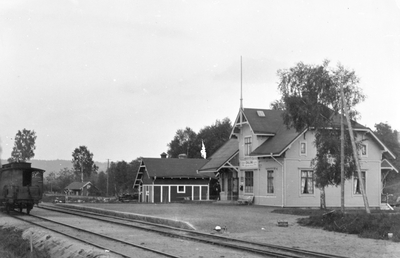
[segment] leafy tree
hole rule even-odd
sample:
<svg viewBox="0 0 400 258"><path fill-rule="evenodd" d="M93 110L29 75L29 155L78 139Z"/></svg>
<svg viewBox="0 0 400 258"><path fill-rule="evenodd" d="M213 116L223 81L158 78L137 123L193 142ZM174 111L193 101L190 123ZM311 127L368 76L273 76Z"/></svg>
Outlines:
<svg viewBox="0 0 400 258"><path fill-rule="evenodd" d="M282 101L285 107L283 114L283 119L288 128L294 128L299 132L307 128L313 128L315 133L315 145L318 153L311 163L315 170L316 178L316 186L322 189L324 194L324 187L331 185L338 185L341 181L341 176L340 169L341 165L340 152L340 124L336 121L341 109L341 95L340 88L343 87L344 95L344 100L350 110L350 118L356 119L358 112L353 108L359 103L364 101L365 97L358 86L359 80L354 71L349 71L345 69L340 65L335 69L329 68L329 61L325 60L322 65L307 65L303 63L299 63L294 67L287 70L279 70L278 75L281 79L278 87L282 94ZM345 175L346 180L353 175L356 166L355 161L352 155L352 149L349 141L350 135L346 130L345 140L344 163Z"/></svg>
<svg viewBox="0 0 400 258"><path fill-rule="evenodd" d="M197 156L195 157L201 158L200 152L202 142L203 140L206 148L207 157L209 157L213 154L224 144L229 140L230 134L232 130L232 126L231 122L229 118L224 118L222 121L218 120L211 126L207 126L200 130L197 136L197 141L196 141L198 148L197 153L196 151Z"/></svg>
<svg viewBox="0 0 400 258"><path fill-rule="evenodd" d="M46 185L49 185L49 189L48 189L49 191L53 192L53 187L57 186L56 185L56 174L54 172L50 172L45 178Z"/></svg>
<svg viewBox="0 0 400 258"><path fill-rule="evenodd" d="M19 130L16 135L15 138L14 146L12 151L11 156L8 160L8 162L16 162L25 161L29 160L34 157L34 150L36 149L35 142L37 137L35 132L25 129L21 131Z"/></svg>
<svg viewBox="0 0 400 258"><path fill-rule="evenodd" d="M92 173L96 173L98 169L98 166L94 163L93 159L93 155L88 149L86 146L81 146L78 148L76 148L72 154L73 160L72 158L73 167L75 170L75 174L81 178L81 182L84 182L85 179L90 178L90 177Z"/></svg>
<svg viewBox="0 0 400 258"><path fill-rule="evenodd" d="M173 139L168 145L168 156L172 158L177 158L181 154L187 154L187 158L201 158L201 154L202 142L204 142L206 148L207 156L209 157L223 145L229 138L232 128L231 122L229 118L224 118L222 121L218 120L213 124L209 126L206 126L200 130L198 134L188 127L187 126L185 130L179 129Z"/></svg>
<svg viewBox="0 0 400 258"><path fill-rule="evenodd" d="M74 170L67 168L62 168L64 169L60 169L59 174L56 181L57 181L57 184L60 190L62 191L71 183L75 181L80 177L78 176L76 176Z"/></svg>
<svg viewBox="0 0 400 258"><path fill-rule="evenodd" d="M98 176L96 185L99 190L103 193L103 195L107 193L107 176L105 172L101 171Z"/></svg>
<svg viewBox="0 0 400 258"><path fill-rule="evenodd" d="M169 149L168 152L168 156L172 158L176 158L181 154L186 154L188 158L192 158L197 155L196 154L197 149L196 148L196 139L197 135L191 128L187 127L183 130L181 129L177 130L176 135L175 135L173 140L168 144Z"/></svg>
<svg viewBox="0 0 400 258"><path fill-rule="evenodd" d="M285 103L281 100L276 100L274 101L270 104L271 111L272 110L285 110Z"/></svg>
<svg viewBox="0 0 400 258"><path fill-rule="evenodd" d="M110 184L112 189L112 195L118 194L119 195L123 193L131 192L133 189L134 182L140 163L137 159L129 163L125 161L112 162L109 169L109 190L110 192Z"/></svg>

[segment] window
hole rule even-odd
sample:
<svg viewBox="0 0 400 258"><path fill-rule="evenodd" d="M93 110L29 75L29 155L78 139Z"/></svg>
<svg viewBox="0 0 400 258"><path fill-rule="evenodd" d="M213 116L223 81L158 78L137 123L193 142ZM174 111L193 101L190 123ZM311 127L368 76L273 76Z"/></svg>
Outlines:
<svg viewBox="0 0 400 258"><path fill-rule="evenodd" d="M258 110L257 113L259 117L265 117L265 115L264 111Z"/></svg>
<svg viewBox="0 0 400 258"><path fill-rule="evenodd" d="M245 137L244 142L245 140L245 154L246 156L250 155L250 154L252 150L252 140L251 136L249 137Z"/></svg>
<svg viewBox="0 0 400 258"><path fill-rule="evenodd" d="M361 194L361 183L358 176L358 172L355 172L353 179L354 180L353 183L354 188L353 191L354 194ZM361 174L363 182L364 188L364 193L366 190L366 173L365 171L361 171Z"/></svg>
<svg viewBox="0 0 400 258"><path fill-rule="evenodd" d="M185 186L181 185L179 186L178 187L177 193L185 193Z"/></svg>
<svg viewBox="0 0 400 258"><path fill-rule="evenodd" d="M253 171L245 171L245 193L253 193Z"/></svg>
<svg viewBox="0 0 400 258"><path fill-rule="evenodd" d="M307 143L305 142L300 142L300 155L307 155Z"/></svg>
<svg viewBox="0 0 400 258"><path fill-rule="evenodd" d="M364 157L368 156L368 148L367 144L361 144L360 153L361 156Z"/></svg>
<svg viewBox="0 0 400 258"><path fill-rule="evenodd" d="M314 186L313 173L315 173L311 170L301 170L301 194L314 194Z"/></svg>
<svg viewBox="0 0 400 258"><path fill-rule="evenodd" d="M267 192L268 194L272 194L274 193L274 189L273 178L274 180L273 173L275 171L271 170L268 170L267 173Z"/></svg>

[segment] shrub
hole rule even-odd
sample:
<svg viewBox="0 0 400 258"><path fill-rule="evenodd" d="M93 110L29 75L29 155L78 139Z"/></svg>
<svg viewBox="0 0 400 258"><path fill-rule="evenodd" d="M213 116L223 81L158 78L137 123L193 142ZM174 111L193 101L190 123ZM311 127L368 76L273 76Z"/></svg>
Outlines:
<svg viewBox="0 0 400 258"><path fill-rule="evenodd" d="M345 233L352 234L356 234L360 237L378 239L388 239L388 233L393 233L393 241L400 242L400 214L386 213L375 213L371 214L361 213L344 213L333 211L320 215L311 216L307 219L303 218L298 220L299 224L306 226L321 227L325 230Z"/></svg>
<svg viewBox="0 0 400 258"><path fill-rule="evenodd" d="M5 257L9 258L20 257L43 258L51 257L45 251L41 251L34 249L32 253L30 251L30 242L27 240L22 238L22 231L14 228L10 228L0 227L0 257Z"/></svg>

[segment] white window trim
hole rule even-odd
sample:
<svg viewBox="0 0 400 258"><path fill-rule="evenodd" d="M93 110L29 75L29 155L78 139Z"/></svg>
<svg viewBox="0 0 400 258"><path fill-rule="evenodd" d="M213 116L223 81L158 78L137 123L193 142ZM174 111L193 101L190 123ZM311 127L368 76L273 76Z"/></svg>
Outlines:
<svg viewBox="0 0 400 258"><path fill-rule="evenodd" d="M312 171L314 176L315 172L313 169L309 168L299 168L299 174L298 172L299 180L299 193L300 197L314 197L316 192L315 181L315 180L313 177L313 193L302 193L302 180L301 182L302 177L301 172L304 171Z"/></svg>
<svg viewBox="0 0 400 258"><path fill-rule="evenodd" d="M245 136L244 139L244 156L249 156L252 151L253 138L252 135L248 135L250 136ZM246 144L246 139L250 139L250 144ZM247 153L247 149L248 145L250 146L249 151L249 153Z"/></svg>
<svg viewBox="0 0 400 258"><path fill-rule="evenodd" d="M300 141L299 148L299 155L302 156L307 156L307 142L305 141ZM302 153L302 149L301 147L304 142L305 148L305 153Z"/></svg>
<svg viewBox="0 0 400 258"><path fill-rule="evenodd" d="M177 193L186 193L186 186L184 185L177 185ZM181 191L178 189L182 186L183 187L183 191Z"/></svg>
<svg viewBox="0 0 400 258"><path fill-rule="evenodd" d="M363 143L361 144L365 146L365 156L362 152L362 150L360 150L360 156L363 157L368 157L369 148L368 147L368 143Z"/></svg>
<svg viewBox="0 0 400 258"><path fill-rule="evenodd" d="M354 190L355 184L354 186L355 181L355 177L353 175L352 180L352 194L353 196L357 196L358 197L363 195L360 193L355 193L355 188ZM365 174L365 186L364 184L365 193L366 193L368 188L367 187L368 178L367 177L367 170L361 170L361 175L363 171ZM357 173L358 175L358 172Z"/></svg>
<svg viewBox="0 0 400 258"><path fill-rule="evenodd" d="M275 171L277 170L273 169L267 169L267 182L266 195L269 196L276 196L275 181L276 181L275 178ZM268 193L268 172L269 172L272 171L273 173L273 178L272 183L273 189L273 193Z"/></svg>
<svg viewBox="0 0 400 258"><path fill-rule="evenodd" d="M253 170L247 170L245 171L244 172L244 188L243 190L244 194L254 194L254 174L255 174ZM252 172L253 177L252 178L252 190L251 192L249 191L245 191L247 190L246 185L246 172Z"/></svg>

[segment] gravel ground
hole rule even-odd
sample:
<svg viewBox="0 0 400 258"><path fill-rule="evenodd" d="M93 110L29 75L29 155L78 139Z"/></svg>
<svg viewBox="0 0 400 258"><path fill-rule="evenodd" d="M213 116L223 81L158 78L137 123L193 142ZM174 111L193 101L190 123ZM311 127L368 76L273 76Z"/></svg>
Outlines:
<svg viewBox="0 0 400 258"><path fill-rule="evenodd" d="M400 243L382 240L364 239L354 235L326 231L319 229L300 226L296 222L301 216L273 213L274 208L270 207L212 203L204 204L185 203L163 204L115 203L117 204L85 204L85 205L99 208L115 210L126 212L150 215L185 221L193 225L197 230L212 233L215 226L227 227L227 231L221 234L229 236L273 244L281 245L345 256L359 258L396 258L400 257ZM288 221L289 227L277 227L278 221Z"/></svg>
<svg viewBox="0 0 400 258"><path fill-rule="evenodd" d="M400 257L400 243L381 240L364 239L353 235L324 231L320 229L299 226L296 222L299 216L285 214L271 213L275 209L270 207L225 204L217 203L198 204L190 203L158 204L123 203L107 204L85 203L80 205L90 206L103 209L114 210L166 218L188 222L197 230L209 233L213 233L218 234L214 230L215 226L226 227L226 231L219 233L227 236L286 246L351 257L362 258L366 257L377 258L396 258ZM66 244L58 246L54 244L52 253L60 255L60 250L65 250ZM278 221L288 221L288 227L278 227ZM6 221L0 213L0 226ZM6 225L11 226L14 222L7 220ZM78 250L82 250L82 246L74 249ZM76 257L66 255L63 257ZM60 242L63 242L62 237Z"/></svg>

